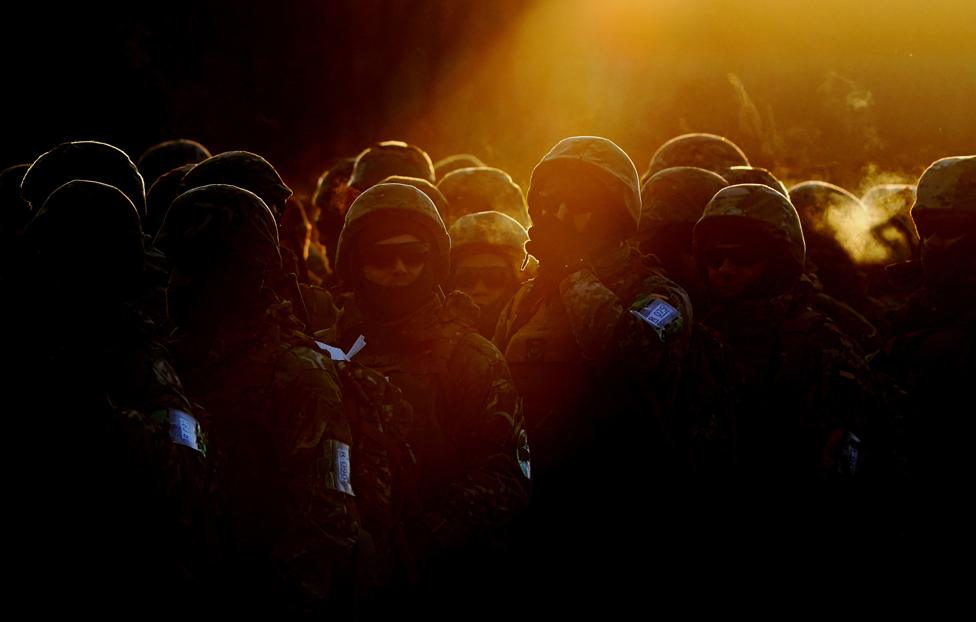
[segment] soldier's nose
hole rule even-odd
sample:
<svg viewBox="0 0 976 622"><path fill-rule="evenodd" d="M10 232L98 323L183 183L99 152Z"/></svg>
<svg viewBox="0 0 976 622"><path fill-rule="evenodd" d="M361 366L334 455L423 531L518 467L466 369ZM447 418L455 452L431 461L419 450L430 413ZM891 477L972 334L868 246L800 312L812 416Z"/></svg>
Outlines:
<svg viewBox="0 0 976 622"><path fill-rule="evenodd" d="M398 275L405 274L408 272L406 265L402 258L397 257L393 268L393 272Z"/></svg>

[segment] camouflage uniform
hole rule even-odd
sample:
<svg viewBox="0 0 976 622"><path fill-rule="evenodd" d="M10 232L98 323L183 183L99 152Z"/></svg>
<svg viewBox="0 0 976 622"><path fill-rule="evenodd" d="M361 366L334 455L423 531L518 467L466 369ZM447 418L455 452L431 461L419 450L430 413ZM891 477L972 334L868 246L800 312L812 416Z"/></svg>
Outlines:
<svg viewBox="0 0 976 622"><path fill-rule="evenodd" d="M928 484L967 476L973 467L969 446L972 435L972 419L961 412L960 405L970 402L970 388L976 375L976 305L972 294L973 268L976 262L973 240L976 235L976 156L942 158L932 164L921 176L911 214L922 240L923 285L893 315L892 337L873 365L899 383L907 393L905 406L907 452L912 474ZM950 255L938 257L936 251L946 253L953 245L933 250L938 228L943 228L942 237L957 237Z"/></svg>
<svg viewBox="0 0 976 622"><path fill-rule="evenodd" d="M694 230L694 247L700 260L721 233L727 239L738 238L766 244L769 254L767 269L778 273L778 280L768 276L765 293L752 298L713 303L701 321L718 330L729 345L742 372L742 401L736 421L737 453L741 471L753 478L805 478L820 473L850 473L858 470L858 453L870 449L869 417L875 404L872 384L860 349L827 317L817 310L796 283L805 262L805 242L797 213L786 198L764 185L746 184L725 188L712 199ZM862 437L867 445L858 449Z"/></svg>
<svg viewBox="0 0 976 622"><path fill-rule="evenodd" d="M316 611L329 599L340 603L353 592L356 555L368 541L361 531L354 494L358 485L355 446L350 424L344 411L339 379L334 363L319 352L292 313L292 306L261 286L262 280L281 268L275 218L258 196L231 185L206 185L183 194L172 204L157 239L175 268L170 288L171 310L176 311L177 350L189 391L213 414L214 438L224 464L221 474L237 558L234 581L246 597L243 607L282 607ZM187 296L174 286L205 278L203 296L218 298L210 308L187 307L177 296ZM240 302L224 303L224 296ZM220 266L238 271L227 274Z"/></svg>
<svg viewBox="0 0 976 622"><path fill-rule="evenodd" d="M578 458L580 450L594 443L593 430L604 425L616 435L634 425L653 426L670 394L691 330L691 308L686 294L633 249L623 245L559 275L542 259L538 276L521 287L499 320L494 342L503 350L526 402L526 419L535 447L542 479L550 468L559 469ZM609 140L587 137L568 138L554 147L533 172L533 185L545 176L585 171L605 184L609 205L630 221L631 231L636 230L640 209L637 174L629 158ZM637 314L657 302L667 303L675 312L664 328L656 327ZM532 205L534 188L530 187L529 201Z"/></svg>
<svg viewBox="0 0 976 622"><path fill-rule="evenodd" d="M438 182L437 186L447 200L450 215L444 220L449 229L457 219L465 215L479 212L496 211L511 217L524 227L528 227L531 223L522 190L507 173L496 168L481 167L459 169L448 174Z"/></svg>
<svg viewBox="0 0 976 622"><path fill-rule="evenodd" d="M24 454L18 468L33 472L29 522L19 536L32 546L23 574L30 576L35 565L47 565L42 589L49 596L52 589L71 602L74 610L127 611L153 603L154 610L174 614L188 607L207 612L217 599L209 578L217 572L219 545L215 530L213 461L203 430L209 424L205 413L187 398L155 335L154 326L138 306L143 264L142 234L134 205L117 189L94 181L72 181L52 193L28 226L20 327L8 344L12 385L32 406L31 420L10 421L22 439L45 438L44 449ZM75 330L57 330L65 325L64 300L85 300L70 313Z"/></svg>
<svg viewBox="0 0 976 622"><path fill-rule="evenodd" d="M337 271L355 292L344 305L338 326L338 344L347 349L361 333L368 344L356 361L389 377L412 407L412 416L401 425L416 458L419 507L406 526L412 550L421 559L465 548L501 527L526 505L528 462L519 398L502 355L474 329L467 317L477 310L464 294L453 294L445 298L435 289L426 291L425 298L398 319L385 319L371 306L357 262L365 238L379 231L414 231L433 247L425 269L431 271L432 283L443 283L448 276L450 241L432 202L416 188L399 184L380 184L364 192L350 208L337 250Z"/></svg>
<svg viewBox="0 0 976 622"><path fill-rule="evenodd" d="M538 275L523 285L500 317L494 339L510 366L517 387L524 398L528 435L533 444L534 470L533 504L515 531L520 549L525 551L520 571L535 599L565 598L565 590L610 587L620 580L627 552L646 533L657 533L660 513L647 513L634 490L658 489L684 461L685 437L675 440L671 415L692 331L691 305L685 292L662 274L655 261L626 245L625 240L636 233L641 209L637 172L628 156L608 139L576 136L559 142L534 169L527 197L533 220L529 245L541 242L541 248L526 248L540 260ZM565 182L585 177L597 193L591 222L618 222L620 226L586 257L568 231L547 248L545 227L552 227L548 210L539 208L547 186L555 191ZM572 558L562 554L571 542Z"/></svg>

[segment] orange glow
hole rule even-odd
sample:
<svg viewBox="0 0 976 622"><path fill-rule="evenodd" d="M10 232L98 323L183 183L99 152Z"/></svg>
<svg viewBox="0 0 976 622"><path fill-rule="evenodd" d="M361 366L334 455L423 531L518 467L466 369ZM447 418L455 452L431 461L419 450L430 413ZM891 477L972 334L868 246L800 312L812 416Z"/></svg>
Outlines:
<svg viewBox="0 0 976 622"><path fill-rule="evenodd" d="M971 113L971 95L976 92L976 3L938 1L919 3L912 0L795 2L586 0L539 0L496 37L493 45L454 59L434 87L420 142L436 157L466 151L508 171L524 186L532 167L557 140L573 134L601 134L623 146L643 171L653 151L666 139L689 130L724 134L743 147L755 165L767 167L788 183L809 178L824 179L858 191L866 177L883 173L911 181L938 156L976 151L976 116Z"/></svg>

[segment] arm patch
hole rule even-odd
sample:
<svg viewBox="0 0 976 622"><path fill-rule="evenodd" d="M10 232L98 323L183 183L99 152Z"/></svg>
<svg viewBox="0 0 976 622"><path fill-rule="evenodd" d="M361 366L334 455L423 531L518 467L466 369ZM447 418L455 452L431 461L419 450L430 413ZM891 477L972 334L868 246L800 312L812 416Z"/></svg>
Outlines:
<svg viewBox="0 0 976 622"><path fill-rule="evenodd" d="M652 327L662 342L666 342L671 335L679 331L683 324L680 312L668 303L658 298L643 298L631 307L631 313Z"/></svg>

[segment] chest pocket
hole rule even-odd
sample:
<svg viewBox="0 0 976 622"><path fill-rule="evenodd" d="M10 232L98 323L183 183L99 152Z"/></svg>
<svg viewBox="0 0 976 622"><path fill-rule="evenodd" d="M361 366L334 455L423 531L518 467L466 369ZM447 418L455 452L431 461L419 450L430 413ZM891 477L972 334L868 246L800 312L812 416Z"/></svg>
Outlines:
<svg viewBox="0 0 976 622"><path fill-rule="evenodd" d="M504 356L510 365L550 363L577 363L580 359L581 353L570 328L569 319L562 304L557 301L543 303L527 322L512 335Z"/></svg>
<svg viewBox="0 0 976 622"><path fill-rule="evenodd" d="M455 444L445 419L448 415L445 380L448 360L431 348L409 357L391 354L366 356L364 351L356 360L364 365L382 373L403 392L403 396L412 408L409 420L399 422L416 459L422 496L428 497L436 495L445 483L457 458L454 454Z"/></svg>

